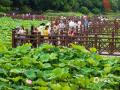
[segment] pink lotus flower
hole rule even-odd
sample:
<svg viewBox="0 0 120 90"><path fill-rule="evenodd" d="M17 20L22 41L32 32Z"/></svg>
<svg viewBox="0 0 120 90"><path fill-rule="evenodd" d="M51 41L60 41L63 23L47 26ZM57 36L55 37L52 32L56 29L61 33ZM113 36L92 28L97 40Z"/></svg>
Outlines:
<svg viewBox="0 0 120 90"><path fill-rule="evenodd" d="M32 84L32 80L28 80L27 78L26 83L31 85Z"/></svg>

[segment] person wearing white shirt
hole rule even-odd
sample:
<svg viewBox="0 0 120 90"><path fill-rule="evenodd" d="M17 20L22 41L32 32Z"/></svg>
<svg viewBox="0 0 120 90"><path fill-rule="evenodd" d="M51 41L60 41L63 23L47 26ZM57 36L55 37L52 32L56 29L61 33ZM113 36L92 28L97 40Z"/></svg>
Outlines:
<svg viewBox="0 0 120 90"><path fill-rule="evenodd" d="M79 19L78 24L78 30L81 30L82 24L82 23Z"/></svg>
<svg viewBox="0 0 120 90"><path fill-rule="evenodd" d="M75 23L71 20L69 23L69 28L73 28L75 25Z"/></svg>
<svg viewBox="0 0 120 90"><path fill-rule="evenodd" d="M64 25L63 21L60 21L59 25L59 29L60 31L65 29L65 23Z"/></svg>
<svg viewBox="0 0 120 90"><path fill-rule="evenodd" d="M44 35L44 33L43 33L45 29L45 24L43 22L42 25L41 23L39 27L37 27L38 31L42 34L40 35Z"/></svg>
<svg viewBox="0 0 120 90"><path fill-rule="evenodd" d="M18 40L17 44L18 46L23 44L24 43L24 39L27 37L23 35L27 34L26 33L26 31L20 27L16 29L18 29L19 30L15 33L19 35L16 36L21 40Z"/></svg>
<svg viewBox="0 0 120 90"><path fill-rule="evenodd" d="M24 35L25 33L25 31L21 28L20 27L17 33L17 34Z"/></svg>
<svg viewBox="0 0 120 90"><path fill-rule="evenodd" d="M77 23L71 20L69 23L69 28L71 29L72 28L77 29L75 28L79 25Z"/></svg>

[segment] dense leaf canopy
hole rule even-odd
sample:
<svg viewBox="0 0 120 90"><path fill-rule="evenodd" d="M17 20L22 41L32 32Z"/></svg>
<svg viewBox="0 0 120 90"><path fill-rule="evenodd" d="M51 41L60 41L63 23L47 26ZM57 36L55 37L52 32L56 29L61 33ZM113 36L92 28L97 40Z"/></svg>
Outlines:
<svg viewBox="0 0 120 90"><path fill-rule="evenodd" d="M9 11L13 10L11 11L15 10L24 12L39 11L53 10L56 11L75 11L84 12L84 10L88 12L89 11L94 13L98 12L97 13L103 12L105 10L103 6L104 6L102 2L102 0L0 0L0 11ZM111 7L112 11L116 11L120 10L120 0L109 0L112 7L112 9Z"/></svg>
<svg viewBox="0 0 120 90"><path fill-rule="evenodd" d="M44 44L37 48L31 48L31 44L26 44L22 46L18 46L17 48L9 49L7 49L1 42L0 45L0 90L119 90L120 80L120 65L119 58L112 57L110 58L104 57L97 54L95 48L91 48L90 51L87 50L82 46L71 44L71 48L63 47L56 47L48 44Z"/></svg>

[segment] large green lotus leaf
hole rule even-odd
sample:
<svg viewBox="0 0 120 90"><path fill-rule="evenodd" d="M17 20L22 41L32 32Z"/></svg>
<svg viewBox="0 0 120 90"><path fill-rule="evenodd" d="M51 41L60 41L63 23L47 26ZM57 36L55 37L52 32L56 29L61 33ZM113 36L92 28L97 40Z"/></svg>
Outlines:
<svg viewBox="0 0 120 90"><path fill-rule="evenodd" d="M50 84L51 89L54 90L61 90L62 88L62 86L58 83L56 84Z"/></svg>
<svg viewBox="0 0 120 90"><path fill-rule="evenodd" d="M67 86L62 86L62 89L60 90L72 90L70 86L66 85Z"/></svg>
<svg viewBox="0 0 120 90"><path fill-rule="evenodd" d="M48 62L50 59L50 55L48 54L44 54L40 56L40 61L43 62Z"/></svg>
<svg viewBox="0 0 120 90"><path fill-rule="evenodd" d="M4 69L0 68L0 76L1 74L7 76L8 71L7 71Z"/></svg>
<svg viewBox="0 0 120 90"><path fill-rule="evenodd" d="M23 73L25 74L27 78L32 79L36 78L36 74L34 70L35 69L29 69L31 70L27 70Z"/></svg>
<svg viewBox="0 0 120 90"><path fill-rule="evenodd" d="M51 69L52 67L50 63L44 63L43 66L44 69Z"/></svg>
<svg viewBox="0 0 120 90"><path fill-rule="evenodd" d="M60 63L56 65L59 65L57 66L62 68L63 66L64 68L66 64L64 63Z"/></svg>
<svg viewBox="0 0 120 90"><path fill-rule="evenodd" d="M71 65L69 66L74 67L79 70L80 70L82 66L83 68L86 64L87 63L83 60L81 59L78 59L74 60L68 61L68 65Z"/></svg>
<svg viewBox="0 0 120 90"><path fill-rule="evenodd" d="M57 54L55 53L51 53L50 56L50 60L53 60L58 59L57 56Z"/></svg>
<svg viewBox="0 0 120 90"><path fill-rule="evenodd" d="M15 52L15 53L19 53L24 55L24 54L28 53L28 52L31 48L31 44L25 44L21 46L18 46L15 50L14 48Z"/></svg>
<svg viewBox="0 0 120 90"><path fill-rule="evenodd" d="M103 59L103 57L102 56L97 54L93 54L93 59L97 60L98 61L102 61ZM91 55L91 57L92 57L92 56Z"/></svg>
<svg viewBox="0 0 120 90"><path fill-rule="evenodd" d="M0 81L0 90L15 90L11 87L10 86L8 82L6 83Z"/></svg>
<svg viewBox="0 0 120 90"><path fill-rule="evenodd" d="M26 55L24 58L23 56L21 62L22 66L31 66L31 64L38 63L36 60Z"/></svg>
<svg viewBox="0 0 120 90"><path fill-rule="evenodd" d="M119 83L120 80L120 76L117 76L113 74L108 74L108 77L113 79L118 80L119 84L120 82Z"/></svg>
<svg viewBox="0 0 120 90"><path fill-rule="evenodd" d="M35 70L37 78L43 78L43 71L40 71L40 69L36 70Z"/></svg>
<svg viewBox="0 0 120 90"><path fill-rule="evenodd" d="M20 76L18 76L14 78L8 78L11 80L16 83L16 82L20 82L18 81L24 79Z"/></svg>
<svg viewBox="0 0 120 90"><path fill-rule="evenodd" d="M100 63L96 61L91 58L88 58L87 61L90 65L96 66Z"/></svg>
<svg viewBox="0 0 120 90"><path fill-rule="evenodd" d="M0 53L2 53L6 51L8 49L4 46L6 45L3 45L0 41Z"/></svg>
<svg viewBox="0 0 120 90"><path fill-rule="evenodd" d="M87 86L85 85L88 85L90 82L88 77L85 77L82 75L75 77L75 79L73 79L73 82L83 88Z"/></svg>
<svg viewBox="0 0 120 90"><path fill-rule="evenodd" d="M17 68L15 69L11 69L10 72L11 73L19 74L24 72L25 70L26 69Z"/></svg>
<svg viewBox="0 0 120 90"><path fill-rule="evenodd" d="M97 51L97 49L95 48L90 48L90 51L94 53L98 52Z"/></svg>
<svg viewBox="0 0 120 90"><path fill-rule="evenodd" d="M48 84L48 82L43 81L45 80L39 79L33 82L34 85L44 86L47 86Z"/></svg>
<svg viewBox="0 0 120 90"><path fill-rule="evenodd" d="M59 79L63 79L63 80L70 76L69 71L69 69L67 68L55 68L54 70L53 68L52 74L53 78ZM52 77L51 76L51 78L52 78Z"/></svg>
<svg viewBox="0 0 120 90"><path fill-rule="evenodd" d="M34 90L41 90L41 87L39 86L35 86L31 88Z"/></svg>
<svg viewBox="0 0 120 90"><path fill-rule="evenodd" d="M32 90L49 90L49 88L48 87L44 87L36 86L32 88L34 89Z"/></svg>
<svg viewBox="0 0 120 90"><path fill-rule="evenodd" d="M104 73L106 74L111 72L112 67L110 66L106 67L104 67Z"/></svg>
<svg viewBox="0 0 120 90"><path fill-rule="evenodd" d="M57 77L61 77L64 73L64 69L62 68L56 68L51 72Z"/></svg>
<svg viewBox="0 0 120 90"><path fill-rule="evenodd" d="M78 90L79 89L79 85L74 84L70 84L71 90Z"/></svg>
<svg viewBox="0 0 120 90"><path fill-rule="evenodd" d="M88 75L92 72L94 72L94 69L86 67L82 67L84 68L81 68L81 73L84 75Z"/></svg>
<svg viewBox="0 0 120 90"><path fill-rule="evenodd" d="M0 81L4 82L8 82L10 81L4 78L0 78Z"/></svg>
<svg viewBox="0 0 120 90"><path fill-rule="evenodd" d="M41 61L37 61L37 63L34 62L37 68L40 69L44 67L43 63Z"/></svg>
<svg viewBox="0 0 120 90"><path fill-rule="evenodd" d="M39 47L43 49L42 50L48 51L53 48L54 48L54 46L46 43L42 45Z"/></svg>
<svg viewBox="0 0 120 90"><path fill-rule="evenodd" d="M28 86L24 86L22 85L20 86L16 85L15 88L15 90L31 90L33 89Z"/></svg>
<svg viewBox="0 0 120 90"><path fill-rule="evenodd" d="M89 54L91 53L87 50L86 50L84 46L77 45L73 44L71 44L72 48L73 48L82 52L83 53Z"/></svg>
<svg viewBox="0 0 120 90"><path fill-rule="evenodd" d="M42 75L45 81L46 80L50 80L55 78L55 76L53 75L51 70L44 70L42 73Z"/></svg>
<svg viewBox="0 0 120 90"><path fill-rule="evenodd" d="M85 87L90 88L92 89L90 90L102 90L102 88L105 84L101 82L99 83L90 83ZM108 90L109 90L109 89L108 88Z"/></svg>

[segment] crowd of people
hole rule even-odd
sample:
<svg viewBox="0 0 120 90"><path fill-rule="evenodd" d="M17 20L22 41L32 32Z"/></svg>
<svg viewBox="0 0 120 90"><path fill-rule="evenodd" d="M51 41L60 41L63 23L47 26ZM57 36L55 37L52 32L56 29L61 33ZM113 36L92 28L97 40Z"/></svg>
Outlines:
<svg viewBox="0 0 120 90"><path fill-rule="evenodd" d="M42 35L50 35L57 34L61 34L61 32L63 32L67 31L68 33L66 34L71 34L75 33L77 29L79 30L83 29L82 30L86 31L91 23L88 18L87 16L82 16L84 17L80 20L81 19L78 20L74 19L70 18L72 19L67 19L64 17L62 17L58 20L54 20L50 22L49 21L46 25L45 23L39 24L41 25L37 27L31 26L31 34L36 33L40 33ZM24 27L17 27L16 31L17 29L17 34L25 34L25 32Z"/></svg>
<svg viewBox="0 0 120 90"><path fill-rule="evenodd" d="M31 26L31 32L32 32L31 34L35 33L33 32L38 33L40 33L42 35L55 35L53 34L57 35L61 35L62 33L66 33L68 35L74 35L74 34L79 32L80 31L82 33L84 33L90 30L88 29L92 29L89 27L92 27L94 24L94 26L98 24L104 25L104 23L110 19L106 18L105 18L101 16L94 18L93 20L88 17L88 16L85 15L81 17L74 17L70 18L72 17L69 18L61 16L60 18L47 23L48 24L43 23L36 27L35 26ZM21 27L17 28L17 30L18 32L16 33L20 34L21 32L21 34L25 33L24 27Z"/></svg>
<svg viewBox="0 0 120 90"><path fill-rule="evenodd" d="M89 28L93 26L91 25L97 25L97 23L104 24L105 21L108 21L108 19L104 17L100 16L99 17L95 17L94 20L91 19L87 16L85 15L81 17L64 17L62 16L58 19L56 19L52 21L47 23L48 24L43 23L36 27L32 25L31 28L31 30L25 30L23 26L21 27L17 27L16 30L16 34L20 35L19 38L23 39L26 37L23 35L29 34L34 35L38 34L42 36L44 37L42 38L46 38L48 36L62 35L66 36L64 35L71 36L75 36L79 33L86 33L92 28Z"/></svg>

